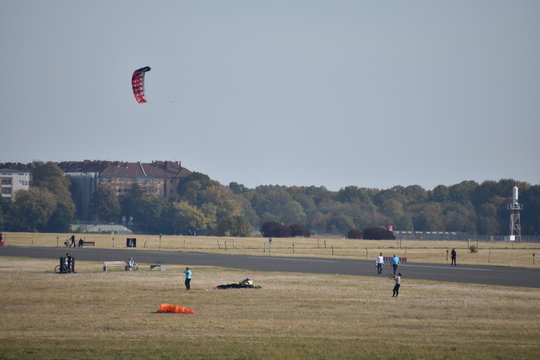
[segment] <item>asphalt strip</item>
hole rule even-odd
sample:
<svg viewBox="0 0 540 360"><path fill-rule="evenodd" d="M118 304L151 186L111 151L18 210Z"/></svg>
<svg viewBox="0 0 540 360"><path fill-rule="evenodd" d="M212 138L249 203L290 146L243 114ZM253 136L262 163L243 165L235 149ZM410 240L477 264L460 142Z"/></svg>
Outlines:
<svg viewBox="0 0 540 360"><path fill-rule="evenodd" d="M262 257L250 256L250 258L259 260L282 261L286 261L305 262L315 262L330 263L334 263L337 261L331 260L326 260L308 259L288 258L268 258Z"/></svg>
<svg viewBox="0 0 540 360"><path fill-rule="evenodd" d="M430 268L435 268L439 269L442 267L438 266L422 265L400 264L400 267L404 267L406 268L411 267ZM493 270L487 269L472 268L462 267L455 267L455 269L462 270L481 271L491 272Z"/></svg>

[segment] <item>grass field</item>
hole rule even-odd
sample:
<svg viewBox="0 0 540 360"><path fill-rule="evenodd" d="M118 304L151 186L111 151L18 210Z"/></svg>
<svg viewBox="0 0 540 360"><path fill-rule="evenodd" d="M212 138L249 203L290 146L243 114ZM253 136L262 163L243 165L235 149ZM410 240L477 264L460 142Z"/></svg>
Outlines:
<svg viewBox="0 0 540 360"><path fill-rule="evenodd" d="M127 237L137 237L137 249L172 251L218 252L232 254L316 257L332 257L362 259L374 259L379 252L391 257L394 253L401 257L406 257L409 262L448 263L447 250L455 248L458 254L458 264L509 266L540 268L540 243L504 242L486 242L477 244L479 249L477 253L470 253L467 241L391 241L351 240L340 238L274 238L270 246L268 239L260 238L195 237L187 236L166 236L140 235L77 234L77 240L81 238L87 241L94 241L99 248L125 248ZM58 246L62 247L71 234L13 233L5 233L6 245L29 246Z"/></svg>
<svg viewBox="0 0 540 360"><path fill-rule="evenodd" d="M77 262L77 274L56 274L52 271L58 260L0 258L0 359L327 359L537 359L540 352L540 289L487 286L403 279L399 298L391 298L393 283L391 278L256 272L210 267L195 267L191 292L183 289L182 266L169 266L165 272L149 271L146 265L136 272L102 272L100 262ZM252 278L262 289L213 290L212 286L239 281L246 277ZM154 312L163 302L195 309L196 315L160 314Z"/></svg>

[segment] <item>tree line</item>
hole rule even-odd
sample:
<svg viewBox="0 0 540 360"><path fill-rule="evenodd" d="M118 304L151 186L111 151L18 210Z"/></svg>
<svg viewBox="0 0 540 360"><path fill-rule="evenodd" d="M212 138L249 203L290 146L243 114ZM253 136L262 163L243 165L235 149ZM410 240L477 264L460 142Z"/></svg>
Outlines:
<svg viewBox="0 0 540 360"><path fill-rule="evenodd" d="M110 223L128 223L135 231L154 234L214 235L219 236L250 236L265 232L262 225L281 224L301 237L310 234L332 234L345 236L352 230L391 225L397 231L427 231L464 232L481 235L507 235L509 227L509 212L506 205L511 202L512 186L518 186L524 209L521 214L522 235L537 235L540 231L540 186L510 179L482 182L466 181L450 186L440 185L429 191L418 185L397 186L387 189L364 188L350 185L337 191L331 191L322 186L296 186L262 185L252 189L232 181L227 187L201 173L194 172L178 184L178 198L168 199L146 191L135 183L121 200L114 191L105 185L100 185L92 197L90 209L95 220ZM14 201L0 199L0 230L9 231L70 232L69 225L77 221L77 212L70 193L70 181L54 163L33 162L23 169L33 171L33 185L30 190L17 192Z"/></svg>

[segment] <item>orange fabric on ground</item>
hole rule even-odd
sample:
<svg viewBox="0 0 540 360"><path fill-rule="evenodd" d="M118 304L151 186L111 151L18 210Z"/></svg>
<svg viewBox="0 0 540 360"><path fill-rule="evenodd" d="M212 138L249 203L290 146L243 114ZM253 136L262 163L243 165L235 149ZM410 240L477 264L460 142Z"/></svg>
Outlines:
<svg viewBox="0 0 540 360"><path fill-rule="evenodd" d="M194 314L196 312L191 309L177 305L163 304L161 304L159 309L155 312L162 313L168 312L173 313Z"/></svg>

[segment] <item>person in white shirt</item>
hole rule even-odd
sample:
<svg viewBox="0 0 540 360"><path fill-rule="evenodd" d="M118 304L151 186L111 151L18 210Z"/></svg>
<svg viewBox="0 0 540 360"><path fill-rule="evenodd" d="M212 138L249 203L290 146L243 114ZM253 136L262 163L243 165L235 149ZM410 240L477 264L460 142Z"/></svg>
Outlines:
<svg viewBox="0 0 540 360"><path fill-rule="evenodd" d="M376 257L376 267L378 275L380 275L382 274L382 270L384 266L384 258L381 252L380 255Z"/></svg>

